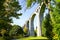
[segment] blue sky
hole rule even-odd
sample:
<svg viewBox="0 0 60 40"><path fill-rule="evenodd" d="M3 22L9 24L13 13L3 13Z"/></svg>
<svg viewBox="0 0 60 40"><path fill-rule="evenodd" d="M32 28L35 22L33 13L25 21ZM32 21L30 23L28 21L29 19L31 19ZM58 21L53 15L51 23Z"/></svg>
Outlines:
<svg viewBox="0 0 60 40"><path fill-rule="evenodd" d="M14 25L15 24L22 26L24 25L27 20L29 20L30 17L33 12L34 14L34 12L36 9L38 5L36 2L35 5L32 7L28 9L26 9L26 4L25 0L19 0L19 5L23 6L22 7L22 10L19 11L19 14L21 11L22 15L21 17L20 15L20 19L13 18ZM36 17L35 16L34 23L35 28L36 27L36 23L37 23ZM47 9L46 12L44 13L47 13Z"/></svg>

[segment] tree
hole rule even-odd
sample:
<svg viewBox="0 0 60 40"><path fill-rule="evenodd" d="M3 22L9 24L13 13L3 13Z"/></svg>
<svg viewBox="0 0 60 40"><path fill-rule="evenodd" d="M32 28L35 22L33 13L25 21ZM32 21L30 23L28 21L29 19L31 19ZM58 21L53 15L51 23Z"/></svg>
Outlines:
<svg viewBox="0 0 60 40"><path fill-rule="evenodd" d="M60 12L60 5L59 7L60 1L58 0L52 0L53 3L51 3L49 12L50 14L50 16L52 24L51 24L53 28L53 30L52 30L54 34L53 40L54 39L59 40L60 38L60 32L59 34L60 30L60 20L59 22L60 18L59 16L60 14L59 10Z"/></svg>
<svg viewBox="0 0 60 40"><path fill-rule="evenodd" d="M0 1L0 31L3 32L1 31L2 29L7 31L8 36L9 36L9 32L12 27L11 23L13 23L12 18L13 17L18 18L20 18L18 17L22 15L21 14L16 12L20 10L21 10L21 5L19 5L18 0L4 0ZM5 33L4 31L3 33ZM6 37L6 36L5 35L5 37Z"/></svg>
<svg viewBox="0 0 60 40"><path fill-rule="evenodd" d="M55 7L51 6L52 12L51 10L50 15L53 27L53 31L55 34L55 36L54 37L58 39L56 40L59 40L60 38L60 32L59 34L60 30L60 20L59 22L60 18L60 5L59 7L60 1L58 0L54 0L56 1L53 1L55 6L53 6Z"/></svg>
<svg viewBox="0 0 60 40"><path fill-rule="evenodd" d="M43 35L49 38L49 40L52 40L54 35L53 30L53 28L50 16L48 13L43 21L43 23L42 28L43 26L42 30L44 31Z"/></svg>
<svg viewBox="0 0 60 40"><path fill-rule="evenodd" d="M17 17L22 14L17 14L17 11L21 10L21 6L19 4L18 6L18 1L14 0L9 0L11 1L8 0L3 1L5 2L1 1L3 3L1 4L3 8L1 8L0 12L1 10L0 15L0 19L2 19L11 23L12 21L11 17L19 18ZM3 17L2 18L2 16L3 16Z"/></svg>
<svg viewBox="0 0 60 40"><path fill-rule="evenodd" d="M13 25L12 29L10 30L9 34L13 39L15 35L16 36L20 36L19 35L22 37L24 33L22 28L21 27L17 25Z"/></svg>

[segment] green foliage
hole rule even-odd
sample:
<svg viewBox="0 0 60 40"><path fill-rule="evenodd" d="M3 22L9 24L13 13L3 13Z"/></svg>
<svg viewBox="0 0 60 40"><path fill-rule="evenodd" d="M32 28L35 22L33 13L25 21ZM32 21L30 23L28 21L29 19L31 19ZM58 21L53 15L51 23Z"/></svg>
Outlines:
<svg viewBox="0 0 60 40"><path fill-rule="evenodd" d="M60 2L60 0L55 0L56 2Z"/></svg>
<svg viewBox="0 0 60 40"><path fill-rule="evenodd" d="M26 2L27 6L28 7L26 8L31 7L32 3L37 1L35 0L27 0L27 4Z"/></svg>
<svg viewBox="0 0 60 40"><path fill-rule="evenodd" d="M6 16L4 17L13 17L18 18L19 13L18 15L17 12L17 11L21 10L21 6L19 5L18 1L14 0L9 0L11 1L5 0L4 4L3 5L5 8L5 10L3 14Z"/></svg>
<svg viewBox="0 0 60 40"><path fill-rule="evenodd" d="M54 35L52 31L53 29L51 21L50 16L51 15L47 14L43 22L42 28L43 26L45 33L44 31L43 35L44 33L46 37L47 36L49 39L49 40L53 40L52 39ZM43 30L43 29L42 29L42 30Z"/></svg>
<svg viewBox="0 0 60 40"><path fill-rule="evenodd" d="M10 39L9 32L10 31L12 27L11 23L13 22L11 17L19 18L20 15L21 17L21 14L16 12L20 10L21 10L21 4L20 6L17 0L0 0L0 36L6 39L7 40L9 40Z"/></svg>
<svg viewBox="0 0 60 40"><path fill-rule="evenodd" d="M19 5L17 4L19 4L18 1L14 0L15 1L11 0L4 0L0 1L0 6L1 4L0 9L0 20L3 20L9 23L12 23L12 18L10 17L20 18L18 16L22 15L21 14L17 14L17 11L21 10L21 6Z"/></svg>
<svg viewBox="0 0 60 40"><path fill-rule="evenodd" d="M41 5L42 1L43 0L38 0L38 4L39 2Z"/></svg>
<svg viewBox="0 0 60 40"><path fill-rule="evenodd" d="M44 3L41 5L40 14L41 14L45 12L46 5Z"/></svg>
<svg viewBox="0 0 60 40"><path fill-rule="evenodd" d="M59 2L56 2L55 7L54 6L53 11L51 11L50 15L53 27L53 31L55 34L55 36L53 37L57 37L57 40L59 40L60 38L60 32L59 34L60 30L60 8L59 4L60 4ZM57 1L58 1L59 0L57 0ZM56 36L56 35L57 35L58 36Z"/></svg>
<svg viewBox="0 0 60 40"><path fill-rule="evenodd" d="M31 7L31 5L36 3L36 2L40 4L42 3L42 0L27 0L27 4L26 2L27 6L28 7L26 8Z"/></svg>
<svg viewBox="0 0 60 40"><path fill-rule="evenodd" d="M30 7L32 3L32 0L27 0L27 7Z"/></svg>
<svg viewBox="0 0 60 40"><path fill-rule="evenodd" d="M19 34L18 32L20 32L21 35L23 32L22 28L21 27L17 25L13 25L12 29L10 31L10 35L13 35L18 33Z"/></svg>
<svg viewBox="0 0 60 40"><path fill-rule="evenodd" d="M49 37L52 37L52 39L60 40L60 21L59 21L60 20L60 7L59 5L60 3L59 0L52 1L54 2L54 5L50 5L50 10L49 10L50 12L49 13L50 13L50 17L49 16L45 18L45 21L43 21L43 29L41 30L45 31L43 34L45 34L46 35L45 32L47 32L47 37L49 38ZM45 28L44 28L44 25L45 25ZM49 30L51 30L49 31ZM49 28L48 27L49 27ZM46 29L45 29L46 28ZM49 34L49 35L48 34Z"/></svg>
<svg viewBox="0 0 60 40"><path fill-rule="evenodd" d="M10 30L9 35L14 38L14 35L16 37L20 35L21 35L22 38L24 31L23 33L23 29L19 26L17 25L13 25L12 29Z"/></svg>
<svg viewBox="0 0 60 40"><path fill-rule="evenodd" d="M46 4L48 4L48 0L44 0Z"/></svg>

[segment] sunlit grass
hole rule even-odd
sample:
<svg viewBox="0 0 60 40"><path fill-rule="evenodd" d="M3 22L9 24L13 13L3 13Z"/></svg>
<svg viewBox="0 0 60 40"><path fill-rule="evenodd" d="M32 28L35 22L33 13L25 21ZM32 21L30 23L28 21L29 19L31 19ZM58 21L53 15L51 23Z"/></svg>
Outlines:
<svg viewBox="0 0 60 40"><path fill-rule="evenodd" d="M44 37L24 37L26 38L21 38L16 40L41 40L45 39L48 40L48 38Z"/></svg>

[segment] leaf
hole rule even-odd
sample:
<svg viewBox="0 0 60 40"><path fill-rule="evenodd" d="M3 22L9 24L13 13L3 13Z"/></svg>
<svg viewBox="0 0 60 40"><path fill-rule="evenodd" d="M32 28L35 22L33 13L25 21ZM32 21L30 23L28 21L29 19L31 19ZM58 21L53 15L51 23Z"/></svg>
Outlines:
<svg viewBox="0 0 60 40"><path fill-rule="evenodd" d="M60 0L55 0L56 2L60 2Z"/></svg>
<svg viewBox="0 0 60 40"><path fill-rule="evenodd" d="M30 7L32 4L32 0L27 0L27 7Z"/></svg>

